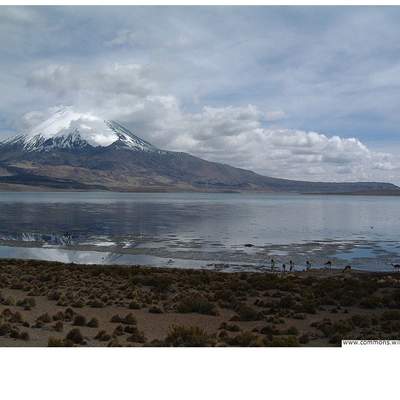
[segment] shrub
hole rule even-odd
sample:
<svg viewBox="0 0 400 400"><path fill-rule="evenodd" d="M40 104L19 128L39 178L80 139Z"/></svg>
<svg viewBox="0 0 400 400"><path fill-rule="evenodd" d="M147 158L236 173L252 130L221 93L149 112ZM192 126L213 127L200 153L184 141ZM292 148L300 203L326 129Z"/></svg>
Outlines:
<svg viewBox="0 0 400 400"><path fill-rule="evenodd" d="M49 314L47 313L45 313L41 315L35 320L38 322L47 323L51 322L51 318Z"/></svg>
<svg viewBox="0 0 400 400"><path fill-rule="evenodd" d="M331 320L327 318L326 318L321 321L317 321L312 323L311 326L316 328L321 331L324 335L325 337L329 337L333 332L333 325Z"/></svg>
<svg viewBox="0 0 400 400"><path fill-rule="evenodd" d="M3 310L1 314L3 317L7 319L8 317L9 319L12 314L12 311L8 308L7 308Z"/></svg>
<svg viewBox="0 0 400 400"><path fill-rule="evenodd" d="M268 335L278 335L280 333L278 329L273 325L265 325L260 331L261 334Z"/></svg>
<svg viewBox="0 0 400 400"><path fill-rule="evenodd" d="M300 336L299 339L298 338L300 344L305 344L309 343L309 338L308 334L304 334Z"/></svg>
<svg viewBox="0 0 400 400"><path fill-rule="evenodd" d="M400 320L400 311L398 310L389 310L382 313L381 319L385 321Z"/></svg>
<svg viewBox="0 0 400 400"><path fill-rule="evenodd" d="M19 335L19 339L26 341L29 341L30 337L29 338L29 333L25 331L23 333L22 331Z"/></svg>
<svg viewBox="0 0 400 400"><path fill-rule="evenodd" d="M129 342L144 343L146 342L144 334L135 327L135 329L130 336L125 339Z"/></svg>
<svg viewBox="0 0 400 400"><path fill-rule="evenodd" d="M85 304L83 300L79 298L74 300L73 300L71 304L73 306L71 307L79 308L83 308Z"/></svg>
<svg viewBox="0 0 400 400"><path fill-rule="evenodd" d="M136 332L137 328L138 327L131 325L126 326L124 328L124 332L128 333L132 333L131 334Z"/></svg>
<svg viewBox="0 0 400 400"><path fill-rule="evenodd" d="M229 336L226 330L221 330L219 334L218 335L218 336L220 339L224 339L228 337Z"/></svg>
<svg viewBox="0 0 400 400"><path fill-rule="evenodd" d="M60 299L61 295L61 293L57 291L50 291L47 296L47 298L48 300L57 301Z"/></svg>
<svg viewBox="0 0 400 400"><path fill-rule="evenodd" d="M85 326L86 324L86 320L85 316L80 315L76 315L74 319L73 324L75 326Z"/></svg>
<svg viewBox="0 0 400 400"><path fill-rule="evenodd" d="M9 335L11 338L18 339L20 334L19 330L17 329L19 328L12 327L10 331Z"/></svg>
<svg viewBox="0 0 400 400"><path fill-rule="evenodd" d="M65 319L67 321L71 321L75 313L73 309L69 307L67 308L66 309L64 313Z"/></svg>
<svg viewBox="0 0 400 400"><path fill-rule="evenodd" d="M371 322L369 317L368 316L356 314L357 315L353 315L351 318L352 323L357 327L364 328L370 326Z"/></svg>
<svg viewBox="0 0 400 400"><path fill-rule="evenodd" d="M98 319L96 318L92 318L88 321L87 326L93 328L97 328L99 325Z"/></svg>
<svg viewBox="0 0 400 400"><path fill-rule="evenodd" d="M137 302L135 301L133 301L129 303L128 308L133 309L141 309L141 305Z"/></svg>
<svg viewBox="0 0 400 400"><path fill-rule="evenodd" d="M67 334L66 339L68 340L75 344L82 344L84 340L83 336L79 329L78 328L74 328Z"/></svg>
<svg viewBox="0 0 400 400"><path fill-rule="evenodd" d="M237 315L237 320L242 321L256 321L260 319L260 316L258 312L254 309L244 304L242 304L236 309Z"/></svg>
<svg viewBox="0 0 400 400"><path fill-rule="evenodd" d="M22 307L23 307L27 310L32 309L30 308L35 307L36 303L35 299L32 297L28 297L21 300L17 301L16 305Z"/></svg>
<svg viewBox="0 0 400 400"><path fill-rule="evenodd" d="M257 336L250 332L246 331L232 337L226 337L225 342L231 346L244 347L257 347L261 345Z"/></svg>
<svg viewBox="0 0 400 400"><path fill-rule="evenodd" d="M117 338L115 338L111 340L107 345L107 347L122 347L122 346L119 342Z"/></svg>
<svg viewBox="0 0 400 400"><path fill-rule="evenodd" d="M400 321L394 320L386 320L388 321L383 321L381 325L381 329L386 333L391 334L400 332Z"/></svg>
<svg viewBox="0 0 400 400"><path fill-rule="evenodd" d="M162 309L157 306L154 306L150 307L148 311L150 312L148 313L152 313L159 314L163 313Z"/></svg>
<svg viewBox="0 0 400 400"><path fill-rule="evenodd" d="M340 341L344 338L340 335L337 334L333 336L329 339L329 343L333 344L338 345L342 342Z"/></svg>
<svg viewBox="0 0 400 400"><path fill-rule="evenodd" d="M52 317L53 321L63 321L65 317L63 312L61 311L58 312Z"/></svg>
<svg viewBox="0 0 400 400"><path fill-rule="evenodd" d="M3 324L1 324L0 327L0 336L3 336L8 335L11 330L11 325L7 323Z"/></svg>
<svg viewBox="0 0 400 400"><path fill-rule="evenodd" d="M357 301L357 298L350 295L343 295L341 299L340 300L340 305L345 307L349 307L355 305Z"/></svg>
<svg viewBox="0 0 400 400"><path fill-rule="evenodd" d="M180 313L196 313L208 315L217 315L217 311L214 304L205 298L201 296L187 296L180 301L177 305L177 311Z"/></svg>
<svg viewBox="0 0 400 400"><path fill-rule="evenodd" d="M235 295L233 291L228 289L221 289L216 291L214 296L215 300L221 300L225 302L229 303L233 301L235 297Z"/></svg>
<svg viewBox="0 0 400 400"><path fill-rule="evenodd" d="M213 342L210 336L202 329L196 326L189 327L174 325L170 329L165 341L166 346L181 347L203 347L212 345Z"/></svg>
<svg viewBox="0 0 400 400"><path fill-rule="evenodd" d="M11 314L9 318L9 322L14 323L23 323L23 319L21 314L17 310L17 312Z"/></svg>
<svg viewBox="0 0 400 400"><path fill-rule="evenodd" d="M91 307L96 308L102 308L104 307L104 303L100 300L99 299L95 299L93 300L92 300L86 303Z"/></svg>
<svg viewBox="0 0 400 400"><path fill-rule="evenodd" d="M135 325L137 324L137 320L136 319L133 315L134 314L129 313L120 321L123 323L129 325Z"/></svg>
<svg viewBox="0 0 400 400"><path fill-rule="evenodd" d="M362 307L372 309L380 307L382 303L381 298L380 298L376 296L369 296L361 301L360 304Z"/></svg>
<svg viewBox="0 0 400 400"><path fill-rule="evenodd" d="M299 333L297 328L294 326L292 326L288 328L286 332L287 332L288 335L298 335L298 333Z"/></svg>
<svg viewBox="0 0 400 400"><path fill-rule="evenodd" d="M220 329L224 329L231 332L239 332L241 330L239 326L235 324L227 324L226 322L222 322L219 328Z"/></svg>
<svg viewBox="0 0 400 400"><path fill-rule="evenodd" d="M59 338L49 337L48 340L48 347L65 347L66 344L65 344L64 340Z"/></svg>
<svg viewBox="0 0 400 400"><path fill-rule="evenodd" d="M7 297L4 301L3 299L3 304L8 306L12 306L15 305L15 299L12 297L11 296Z"/></svg>
<svg viewBox="0 0 400 400"><path fill-rule="evenodd" d="M295 301L293 297L291 296L285 296L281 298L278 304L279 308L290 308L294 307L295 303Z"/></svg>
<svg viewBox="0 0 400 400"><path fill-rule="evenodd" d="M122 321L121 317L117 314L113 316L112 315L110 322L113 323L121 323Z"/></svg>
<svg viewBox="0 0 400 400"><path fill-rule="evenodd" d="M349 333L353 330L353 327L350 321L348 320L338 320L340 321L336 321L333 325L333 330L334 334L338 335L342 337L345 335Z"/></svg>
<svg viewBox="0 0 400 400"><path fill-rule="evenodd" d="M122 325L118 325L114 330L112 336L122 336L124 333L124 327Z"/></svg>
<svg viewBox="0 0 400 400"><path fill-rule="evenodd" d="M293 336L289 336L287 337L274 337L272 340L265 342L265 345L271 347L295 347L299 346L299 342L297 338Z"/></svg>
<svg viewBox="0 0 400 400"><path fill-rule="evenodd" d="M310 300L305 300L299 307L295 307L298 309L296 311L301 313L314 314L316 313L316 303Z"/></svg>
<svg viewBox="0 0 400 400"><path fill-rule="evenodd" d="M134 286L139 284L141 285L153 287L155 289L161 292L168 290L170 287L174 282L172 278L173 277L166 276L162 276L158 275L158 276L157 276L136 275L132 277L131 282Z"/></svg>
<svg viewBox="0 0 400 400"><path fill-rule="evenodd" d="M104 330L100 330L94 338L95 339L101 341L107 341L111 340L111 335L110 335Z"/></svg>
<svg viewBox="0 0 400 400"><path fill-rule="evenodd" d="M62 332L63 330L63 323L62 321L58 321L53 325L53 329L58 332Z"/></svg>

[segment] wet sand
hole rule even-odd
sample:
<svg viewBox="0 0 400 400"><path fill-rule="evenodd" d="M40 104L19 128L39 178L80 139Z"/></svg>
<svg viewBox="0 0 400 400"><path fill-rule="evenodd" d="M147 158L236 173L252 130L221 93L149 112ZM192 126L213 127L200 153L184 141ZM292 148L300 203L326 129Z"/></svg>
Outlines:
<svg viewBox="0 0 400 400"><path fill-rule="evenodd" d="M312 270L308 272L282 273L255 273L251 272L229 273L204 270L186 270L159 268L82 265L26 260L0 260L0 346L338 346L342 339L400 339L400 273L343 272L339 270Z"/></svg>
<svg viewBox="0 0 400 400"><path fill-rule="evenodd" d="M150 237L139 239L127 239L114 240L104 237L97 237L90 240L75 241L68 237L61 235L24 234L15 237L0 236L0 258L34 259L68 263L114 265L146 265L156 267L168 267L196 269L212 269L225 272L239 272L243 271L264 272L269 269L272 257L279 266L292 260L298 270L305 269L306 261L310 260L314 268L324 268L326 261L330 259L335 268L342 268L349 263L356 269L377 272L391 272L391 263L398 263L400 259L400 246L398 241L382 241L378 242L362 239L348 241L342 240L324 240L278 245L267 244L262 246L244 242L240 244L226 247L219 243L198 239L185 242L174 237L170 238Z"/></svg>

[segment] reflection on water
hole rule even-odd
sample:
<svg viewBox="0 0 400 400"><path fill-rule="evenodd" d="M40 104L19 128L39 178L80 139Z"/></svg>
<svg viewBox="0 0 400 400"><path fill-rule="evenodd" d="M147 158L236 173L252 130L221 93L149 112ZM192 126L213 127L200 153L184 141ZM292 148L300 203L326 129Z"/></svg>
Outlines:
<svg viewBox="0 0 400 400"><path fill-rule="evenodd" d="M0 241L4 241L27 242L38 243L46 245L61 246L70 246L76 244L72 237L69 233L57 234L56 233L50 234L46 234L31 232L19 232L12 234L0 234Z"/></svg>
<svg viewBox="0 0 400 400"><path fill-rule="evenodd" d="M192 260L172 259L148 255L140 255L122 254L107 252L85 251L77 250L39 248L12 247L6 246L0 246L0 258L9 258L53 261L67 263L109 265L141 265L158 267L181 268L212 269L217 269L228 272L243 269L256 271L260 269L258 265L249 263L245 265L241 265L230 263L221 264L218 260L213 262L201 260Z"/></svg>
<svg viewBox="0 0 400 400"><path fill-rule="evenodd" d="M376 256L376 252L374 249L368 248L363 248L355 247L353 248L348 250L344 252L338 252L336 253L336 257L340 259L351 260L362 258L372 258Z"/></svg>
<svg viewBox="0 0 400 400"><path fill-rule="evenodd" d="M135 249L148 252L161 251L196 253L206 252L213 253L213 259L223 259L228 252L240 254L242 262L246 257L251 258L267 246L302 244L307 245L307 251L319 251L322 241L365 241L385 248L387 242L395 243L389 251L395 254L400 253L396 242L400 236L400 201L395 197L270 195L266 194L225 194L173 193L166 194L120 193L83 193L4 193L0 194L0 242L4 245L28 245L69 248L76 250L77 246L96 246L103 249L110 248L113 254L118 253L119 249ZM274 249L276 255L285 256L286 249ZM54 256L66 258L65 254L53 251ZM377 257L377 251L370 251L367 257ZM255 247L242 247L250 243ZM342 256L349 254L346 248Z"/></svg>

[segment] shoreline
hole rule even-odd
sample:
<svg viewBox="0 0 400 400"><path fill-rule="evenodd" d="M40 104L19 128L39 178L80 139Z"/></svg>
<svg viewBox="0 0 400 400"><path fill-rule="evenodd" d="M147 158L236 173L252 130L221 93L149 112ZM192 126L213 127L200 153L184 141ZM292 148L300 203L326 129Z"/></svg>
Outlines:
<svg viewBox="0 0 400 400"><path fill-rule="evenodd" d="M0 193L69 193L101 193L144 194L158 193L161 194L180 194L184 193L199 194L254 194L277 195L295 195L310 196L314 195L321 196L372 196L385 197L400 196L400 190L365 191L343 192L318 192L284 191L260 190L245 190L223 189L207 190L200 188L186 189L176 188L158 188L144 187L124 189L120 188L110 188L106 187L102 188L74 188L68 187L64 188L16 184L0 183Z"/></svg>
<svg viewBox="0 0 400 400"><path fill-rule="evenodd" d="M278 268L284 263L288 264L289 260L293 260L297 271L305 269L307 259L311 260L314 269L322 269L326 267L327 259L331 261L334 267L339 270L350 264L352 268L367 271L388 272L392 271L391 263L397 263L400 256L398 242L391 240L383 240L379 242L357 239L351 240L321 240L302 243L284 244L247 244L227 246L217 242L201 242L201 248L198 241L180 242L175 239L148 238L142 242L136 238L120 238L116 240L111 238L105 238L98 241L89 239L71 244L51 244L40 240L8 240L3 237L0 241L0 258L8 258L31 259L81 264L122 265L130 265L137 264L158 267L169 267L237 271L245 271L249 270L261 272L268 271L271 258L275 259ZM62 243L62 237L57 239Z"/></svg>
<svg viewBox="0 0 400 400"><path fill-rule="evenodd" d="M234 272L230 273L206 270L127 266L82 265L30 260L0 259L0 346L226 346L338 346L342 339L396 339L400 337L400 273L355 271L348 272L317 270L289 273Z"/></svg>

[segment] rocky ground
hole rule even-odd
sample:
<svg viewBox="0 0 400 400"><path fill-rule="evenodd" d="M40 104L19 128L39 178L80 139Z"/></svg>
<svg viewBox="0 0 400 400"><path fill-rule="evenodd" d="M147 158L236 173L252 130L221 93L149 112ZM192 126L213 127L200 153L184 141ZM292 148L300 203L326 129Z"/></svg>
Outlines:
<svg viewBox="0 0 400 400"><path fill-rule="evenodd" d="M314 270L308 272L282 273L235 273L157 268L80 265L38 261L0 260L0 346L338 346L342 339L400 339L400 273L375 273Z"/></svg>

